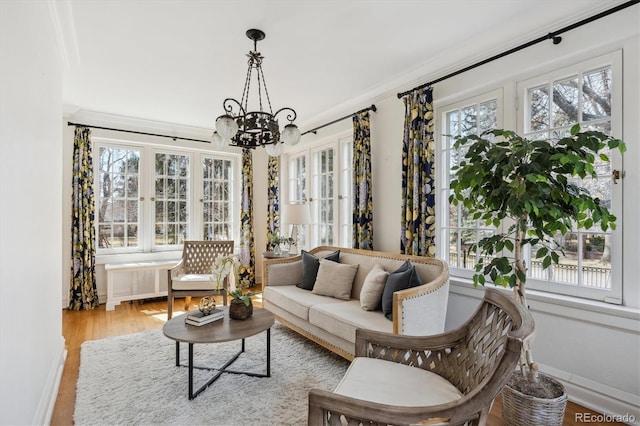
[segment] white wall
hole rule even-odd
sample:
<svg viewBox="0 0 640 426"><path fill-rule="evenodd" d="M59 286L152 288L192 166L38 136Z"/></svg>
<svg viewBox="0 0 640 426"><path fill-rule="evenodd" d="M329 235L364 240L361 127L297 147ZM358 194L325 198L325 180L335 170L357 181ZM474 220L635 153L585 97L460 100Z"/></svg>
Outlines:
<svg viewBox="0 0 640 426"><path fill-rule="evenodd" d="M62 265L61 251L62 197L61 183L62 165L62 132L60 118L62 111L62 65L48 4L44 2L1 1L0 5L1 53L0 197L2 201L0 230L0 425L47 424L54 406L65 354L59 299Z"/></svg>

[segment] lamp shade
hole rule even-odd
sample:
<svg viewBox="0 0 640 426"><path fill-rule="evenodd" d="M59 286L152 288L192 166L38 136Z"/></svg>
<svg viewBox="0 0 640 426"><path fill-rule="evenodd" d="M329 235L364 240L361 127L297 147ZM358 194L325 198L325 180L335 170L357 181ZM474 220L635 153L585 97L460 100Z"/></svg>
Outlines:
<svg viewBox="0 0 640 426"><path fill-rule="evenodd" d="M281 155L283 150L282 143L273 143L275 144L271 144L265 145L266 150L269 155L273 157L277 157L277 156Z"/></svg>
<svg viewBox="0 0 640 426"><path fill-rule="evenodd" d="M221 136L219 135L217 131L215 131L212 136L211 141L212 148L218 150L223 148L225 144L225 142Z"/></svg>
<svg viewBox="0 0 640 426"><path fill-rule="evenodd" d="M221 115L216 121L216 130L219 135L225 140L231 139L237 134L238 130L238 125L233 118L229 115Z"/></svg>
<svg viewBox="0 0 640 426"><path fill-rule="evenodd" d="M296 225L301 225L310 223L310 215L309 206L306 204L287 204L283 212L284 216L283 221L285 224Z"/></svg>
<svg viewBox="0 0 640 426"><path fill-rule="evenodd" d="M289 146L296 145L300 141L301 137L301 133L297 126L293 124L287 124L284 129L282 133L282 139L285 144Z"/></svg>

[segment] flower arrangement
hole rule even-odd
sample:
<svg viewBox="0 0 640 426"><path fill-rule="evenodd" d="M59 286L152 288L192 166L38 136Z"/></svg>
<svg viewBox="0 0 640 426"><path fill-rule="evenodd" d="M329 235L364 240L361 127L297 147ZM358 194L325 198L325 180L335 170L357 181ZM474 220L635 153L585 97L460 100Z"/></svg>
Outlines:
<svg viewBox="0 0 640 426"><path fill-rule="evenodd" d="M216 283L216 290L220 290L222 287L222 283L225 277L227 277L234 266L236 262L235 256L231 255L221 255L217 255L212 265L212 275L211 280Z"/></svg>
<svg viewBox="0 0 640 426"><path fill-rule="evenodd" d="M261 293L251 291L243 295L243 290L247 285L241 282L239 278L239 272L240 262L236 255L218 255L215 259L212 265L212 281L216 282L216 290L221 289L224 278L227 277L232 270L234 271L235 283L235 289L228 293L233 300L244 303L247 307L251 304L251 297Z"/></svg>
<svg viewBox="0 0 640 426"><path fill-rule="evenodd" d="M293 238L281 236L282 235L275 233L277 234L272 234L269 238L269 242L274 245L285 244L291 244L295 243Z"/></svg>

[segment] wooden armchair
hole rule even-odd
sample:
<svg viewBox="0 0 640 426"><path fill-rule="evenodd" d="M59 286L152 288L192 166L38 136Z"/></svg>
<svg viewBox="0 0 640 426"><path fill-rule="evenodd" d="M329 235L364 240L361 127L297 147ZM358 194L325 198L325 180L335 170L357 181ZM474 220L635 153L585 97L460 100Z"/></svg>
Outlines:
<svg viewBox="0 0 640 426"><path fill-rule="evenodd" d="M309 392L308 425L395 425L418 424L463 424L484 425L494 399L506 383L516 368L524 341L534 334L534 318L509 295L493 289L486 289L484 299L472 317L460 327L447 333L430 336L405 336L358 329L356 335L356 356L339 385L333 392L315 389Z"/></svg>
<svg viewBox="0 0 640 426"><path fill-rule="evenodd" d="M192 296L200 297L220 294L223 298L223 304L227 305L228 276L224 281L222 290L215 290L216 283L212 282L212 265L217 255L232 255L234 248L234 241L185 241L181 261L174 267L168 270L168 319L172 318L173 305L175 297L186 297L185 304L185 311L189 310Z"/></svg>

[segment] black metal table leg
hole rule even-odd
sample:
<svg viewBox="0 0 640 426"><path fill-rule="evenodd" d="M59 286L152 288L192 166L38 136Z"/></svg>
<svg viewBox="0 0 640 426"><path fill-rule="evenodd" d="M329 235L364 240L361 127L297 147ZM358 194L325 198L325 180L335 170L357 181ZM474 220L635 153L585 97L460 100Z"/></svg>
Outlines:
<svg viewBox="0 0 640 426"><path fill-rule="evenodd" d="M231 370L227 369L231 364L235 362L238 358L245 350L245 339L242 339L241 346L241 350L239 351L220 368L210 367L204 367L194 366L193 359L193 343L189 343L188 358L188 390L189 400L194 399L203 391L220 377L223 373L238 374L246 375L252 377L271 377L270 363L271 359L270 348L271 344L270 340L270 328L267 329L266 344L267 353L266 366L266 374ZM216 371L216 374L197 390L193 391L193 369L199 369L203 370ZM176 365L180 367L179 360L179 342L176 342Z"/></svg>

